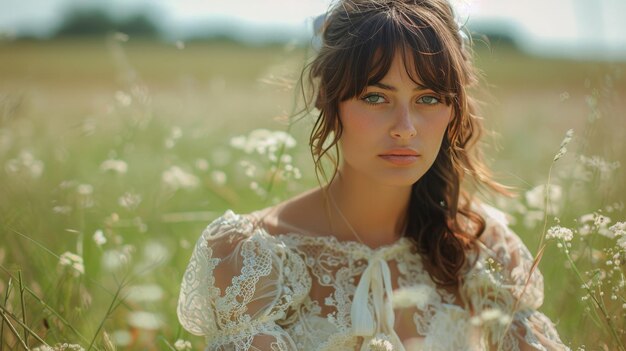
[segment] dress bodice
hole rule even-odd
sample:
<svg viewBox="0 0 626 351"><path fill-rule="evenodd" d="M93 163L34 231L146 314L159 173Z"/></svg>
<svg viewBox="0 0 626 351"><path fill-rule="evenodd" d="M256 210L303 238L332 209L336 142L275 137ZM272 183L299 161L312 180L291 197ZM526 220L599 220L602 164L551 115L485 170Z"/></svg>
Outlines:
<svg viewBox="0 0 626 351"><path fill-rule="evenodd" d="M422 264L422 260L409 238L402 238L392 244L373 249L359 242L339 240L333 236L310 236L294 233L271 235L251 216L238 215L229 210L209 225L199 239L182 282L178 313L181 323L190 333L206 336L208 350L335 350L339 351L366 350L469 350L542 350L565 349L549 319L537 310L543 302L543 278L536 269L530 276L532 257L520 239L508 228L501 213L485 206L483 213L487 226L478 243L479 251L470 261L475 262L464 274L463 283L458 290L452 291L436 286Z"/></svg>

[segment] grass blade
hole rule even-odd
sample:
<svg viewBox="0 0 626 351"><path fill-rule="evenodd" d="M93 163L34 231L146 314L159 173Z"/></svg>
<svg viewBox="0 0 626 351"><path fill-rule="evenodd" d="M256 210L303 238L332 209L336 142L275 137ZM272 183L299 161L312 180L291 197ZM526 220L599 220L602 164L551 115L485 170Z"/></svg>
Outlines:
<svg viewBox="0 0 626 351"><path fill-rule="evenodd" d="M26 316L25 302L24 295L24 286L22 277L21 272L21 270L18 270L18 278L20 302L22 314L22 319L23 325L27 325ZM28 350L28 348L29 328L24 328L24 339Z"/></svg>

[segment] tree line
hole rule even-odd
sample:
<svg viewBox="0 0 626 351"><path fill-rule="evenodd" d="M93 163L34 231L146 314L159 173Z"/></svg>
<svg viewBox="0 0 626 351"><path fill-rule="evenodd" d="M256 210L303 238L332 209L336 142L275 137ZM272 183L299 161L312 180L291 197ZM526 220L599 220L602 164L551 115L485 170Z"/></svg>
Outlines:
<svg viewBox="0 0 626 351"><path fill-rule="evenodd" d="M158 25L146 14L138 13L127 17L119 18L113 16L103 9L95 8L79 8L69 10L66 14L60 25L54 33L53 37L78 37L101 36L108 33L116 31L122 32L128 35L146 37L157 37L161 34Z"/></svg>

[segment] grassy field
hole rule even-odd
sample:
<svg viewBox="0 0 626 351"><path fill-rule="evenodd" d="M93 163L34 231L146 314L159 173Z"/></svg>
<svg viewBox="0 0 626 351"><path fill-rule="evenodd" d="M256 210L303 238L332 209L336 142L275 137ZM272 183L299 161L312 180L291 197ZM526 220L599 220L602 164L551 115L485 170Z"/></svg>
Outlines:
<svg viewBox="0 0 626 351"><path fill-rule="evenodd" d="M201 349L204 341L181 330L175 315L179 284L195 241L206 224L229 208L237 212L247 212L317 185L306 141L313 122L310 116L288 124L298 95L293 89L307 55L302 48L289 46L247 47L234 44L197 42L180 45L109 38L91 41L33 42L0 42L0 303L3 315L0 349L65 342L109 350L107 339L121 349L142 350L184 349L179 339L191 341L194 349ZM542 197L538 202L536 187L545 184L552 164L551 184L557 185L547 223L576 229L567 255L556 240L549 242L539 267L546 278L544 312L555 322L562 337L573 349L585 345L586 350L616 350L626 337L626 285L625 280L626 242L622 250L609 227L624 219L624 173L625 153L626 63L576 62L527 57L510 48L477 44L476 62L484 76L483 89L475 93L482 98L485 123L492 132L485 136L486 151L499 181L517 187L521 196L512 200L494 199L518 220L513 226L535 254L543 231ZM250 154L231 145L231 139L261 128L289 132L298 143L284 152L290 157L273 172L271 154ZM568 129L575 131L564 158L552 162Z"/></svg>

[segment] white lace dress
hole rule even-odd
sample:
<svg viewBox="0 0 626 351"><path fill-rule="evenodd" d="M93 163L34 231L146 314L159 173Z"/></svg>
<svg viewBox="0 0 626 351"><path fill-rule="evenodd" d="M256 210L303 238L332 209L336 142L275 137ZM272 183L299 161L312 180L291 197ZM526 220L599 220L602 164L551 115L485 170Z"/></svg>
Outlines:
<svg viewBox="0 0 626 351"><path fill-rule="evenodd" d="M508 227L502 213L485 206L482 211L488 225L480 240L480 252L475 264L464 277L464 283L457 293L437 288L425 270L409 239L403 238L393 244L373 249L357 242L341 242L332 236L316 237L293 233L272 236L250 216L242 216L228 211L209 225L199 238L182 282L177 313L181 324L192 334L206 336L207 350L301 350L305 351L400 350L456 351L471 350L568 350L561 342L551 321L536 309L543 303L543 277L536 270L524 290L532 262L532 256L519 238Z"/></svg>

